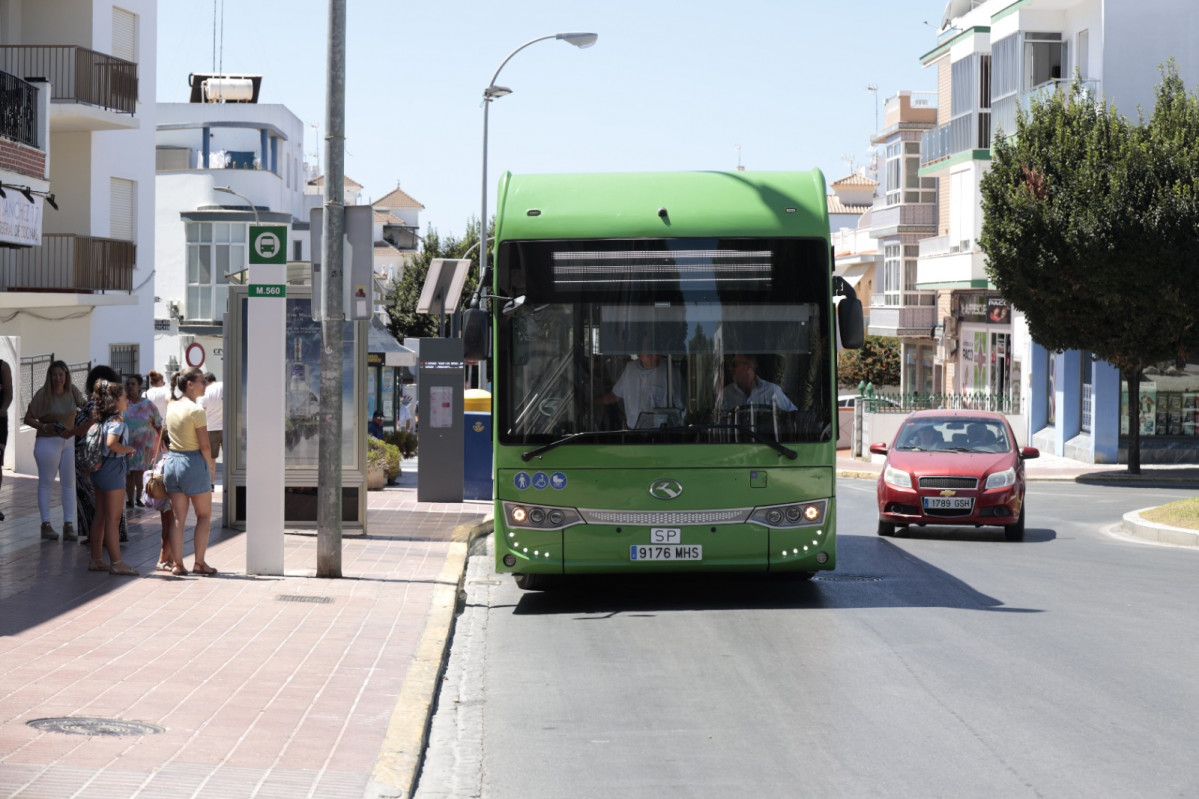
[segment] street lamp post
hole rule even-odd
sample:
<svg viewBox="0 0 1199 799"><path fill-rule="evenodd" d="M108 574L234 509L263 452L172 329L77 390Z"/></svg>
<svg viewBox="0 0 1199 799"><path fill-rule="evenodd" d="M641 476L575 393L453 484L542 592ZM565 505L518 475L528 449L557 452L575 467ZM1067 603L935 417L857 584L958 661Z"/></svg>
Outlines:
<svg viewBox="0 0 1199 799"><path fill-rule="evenodd" d="M598 38L597 33L567 32L538 37L523 44L511 52L500 64L483 93L484 115L483 126L482 175L482 192L480 226L480 270L479 277L481 294L482 284L486 279L488 251L486 244L488 221L487 213L488 175L488 112L491 101L510 94L512 90L495 83L504 66L520 51L538 42L554 39L564 41L582 49L592 46Z"/></svg>

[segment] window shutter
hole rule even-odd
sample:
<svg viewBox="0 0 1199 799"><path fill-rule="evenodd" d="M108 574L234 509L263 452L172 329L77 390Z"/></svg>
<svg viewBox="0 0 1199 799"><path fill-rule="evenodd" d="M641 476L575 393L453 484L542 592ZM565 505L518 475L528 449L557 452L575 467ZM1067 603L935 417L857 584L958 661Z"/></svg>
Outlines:
<svg viewBox="0 0 1199 799"><path fill-rule="evenodd" d="M131 62L137 62L137 14L113 6L112 13L112 56Z"/></svg>
<svg viewBox="0 0 1199 799"><path fill-rule="evenodd" d="M128 241L135 241L135 235L136 182L119 178L110 178L110 238Z"/></svg>

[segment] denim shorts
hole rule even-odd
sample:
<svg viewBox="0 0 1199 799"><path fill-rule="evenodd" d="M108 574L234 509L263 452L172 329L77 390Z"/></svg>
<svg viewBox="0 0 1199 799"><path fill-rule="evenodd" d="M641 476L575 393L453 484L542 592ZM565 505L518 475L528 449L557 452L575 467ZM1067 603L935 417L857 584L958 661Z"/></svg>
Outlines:
<svg viewBox="0 0 1199 799"><path fill-rule="evenodd" d="M102 459L100 468L91 474L92 487L98 491L108 491L125 490L128 471L128 459L122 456L118 457L107 456Z"/></svg>
<svg viewBox="0 0 1199 799"><path fill-rule="evenodd" d="M172 450L167 455L164 467L164 482L168 494L184 493L188 497L210 492L212 488L211 478L208 466L200 450L181 452Z"/></svg>

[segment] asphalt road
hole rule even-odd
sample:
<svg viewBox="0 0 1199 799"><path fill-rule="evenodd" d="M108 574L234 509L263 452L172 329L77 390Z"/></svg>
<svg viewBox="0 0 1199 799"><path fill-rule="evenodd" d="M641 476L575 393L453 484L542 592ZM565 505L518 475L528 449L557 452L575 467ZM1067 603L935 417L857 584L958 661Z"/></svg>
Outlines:
<svg viewBox="0 0 1199 799"><path fill-rule="evenodd" d="M659 797L1199 797L1199 773L1193 754L1199 708L1199 552L1135 542L1110 534L1124 512L1184 497L1190 492L1045 483L1031 485L1026 542L1006 543L1000 529L927 528L897 539L876 537L872 481L840 481L839 569L805 584L721 577L680 580L587 579L566 590L528 594L491 570L490 550L469 562L466 609L460 617L417 798Z"/></svg>

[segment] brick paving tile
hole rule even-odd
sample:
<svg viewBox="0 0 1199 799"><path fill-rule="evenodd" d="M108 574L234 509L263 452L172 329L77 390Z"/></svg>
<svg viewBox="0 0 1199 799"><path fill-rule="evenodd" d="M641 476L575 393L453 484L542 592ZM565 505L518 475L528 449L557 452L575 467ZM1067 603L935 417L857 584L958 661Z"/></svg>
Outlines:
<svg viewBox="0 0 1199 799"><path fill-rule="evenodd" d="M127 513L131 541L123 546L123 558L142 572L136 579L86 571L88 549L71 542L42 542L34 476L7 474L0 488L0 505L7 517L0 530L0 796L39 797L288 797L361 797L366 791L411 659L421 639L456 529L484 521L490 503L418 503L413 484L368 494L368 535L344 534L342 545L343 580L315 580L317 537L293 530L285 537L284 576L245 575L245 533L214 526L208 561L222 571L219 576L178 578L155 570L161 527L158 514L135 508ZM164 732L144 735L74 735L33 729L27 721L53 717L91 717L157 725ZM214 495L214 522L220 524L220 491ZM55 501L51 518L62 518Z"/></svg>

